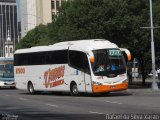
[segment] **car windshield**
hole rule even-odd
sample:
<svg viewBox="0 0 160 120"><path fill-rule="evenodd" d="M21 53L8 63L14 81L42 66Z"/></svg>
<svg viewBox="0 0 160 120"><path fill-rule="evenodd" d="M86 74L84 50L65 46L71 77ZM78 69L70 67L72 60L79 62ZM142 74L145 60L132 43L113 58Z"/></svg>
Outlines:
<svg viewBox="0 0 160 120"><path fill-rule="evenodd" d="M126 72L126 65L124 61L124 58L122 52L118 49L103 49L99 50L93 50L94 58L94 62L92 64L92 68L93 72L96 76L100 76L115 77L120 74L122 74Z"/></svg>
<svg viewBox="0 0 160 120"><path fill-rule="evenodd" d="M0 64L0 77L3 78L12 78L14 74L13 73L13 64Z"/></svg>

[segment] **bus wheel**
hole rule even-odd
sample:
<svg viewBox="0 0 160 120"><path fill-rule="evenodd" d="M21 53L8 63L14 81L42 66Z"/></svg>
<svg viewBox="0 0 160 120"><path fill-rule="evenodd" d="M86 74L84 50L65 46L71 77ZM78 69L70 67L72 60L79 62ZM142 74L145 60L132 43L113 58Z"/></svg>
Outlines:
<svg viewBox="0 0 160 120"><path fill-rule="evenodd" d="M33 85L30 81L28 84L28 90L30 94L34 94L35 93Z"/></svg>
<svg viewBox="0 0 160 120"><path fill-rule="evenodd" d="M72 83L71 86L71 91L70 91L72 96L76 96L80 94L79 93L78 88L76 83Z"/></svg>

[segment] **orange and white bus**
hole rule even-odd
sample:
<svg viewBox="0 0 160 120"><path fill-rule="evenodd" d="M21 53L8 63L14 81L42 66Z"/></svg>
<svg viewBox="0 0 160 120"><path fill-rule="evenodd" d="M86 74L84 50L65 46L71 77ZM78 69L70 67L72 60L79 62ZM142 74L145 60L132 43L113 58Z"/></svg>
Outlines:
<svg viewBox="0 0 160 120"><path fill-rule="evenodd" d="M122 52L124 50L129 60L131 58L130 53L127 49L121 49L115 44L107 40L99 39L93 39L89 40L84 40L74 41L62 42L47 46L41 46L24 49L20 49L15 52L14 57L15 62L14 70L16 86L19 89L28 90L30 94L34 94L37 91L56 91L69 92L73 95L77 95L82 92L89 93L107 93L112 91L116 91L125 90L128 88L128 82L126 66L125 60Z"/></svg>

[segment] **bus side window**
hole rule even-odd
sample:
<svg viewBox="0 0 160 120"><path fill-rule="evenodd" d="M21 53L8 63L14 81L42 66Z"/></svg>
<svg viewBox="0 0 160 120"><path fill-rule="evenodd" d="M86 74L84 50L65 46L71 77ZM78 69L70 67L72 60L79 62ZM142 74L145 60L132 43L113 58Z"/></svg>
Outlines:
<svg viewBox="0 0 160 120"><path fill-rule="evenodd" d="M89 74L90 74L90 71L88 59L86 54L82 54L84 55L83 58L83 67L85 72Z"/></svg>
<svg viewBox="0 0 160 120"><path fill-rule="evenodd" d="M45 53L46 60L46 64L67 64L68 60L67 61L68 50L58 50L56 51L50 51Z"/></svg>
<svg viewBox="0 0 160 120"><path fill-rule="evenodd" d="M69 54L69 65L76 69L80 70L89 74L90 74L89 67L88 58L87 60L87 55L85 53L77 51L71 51L70 49Z"/></svg>

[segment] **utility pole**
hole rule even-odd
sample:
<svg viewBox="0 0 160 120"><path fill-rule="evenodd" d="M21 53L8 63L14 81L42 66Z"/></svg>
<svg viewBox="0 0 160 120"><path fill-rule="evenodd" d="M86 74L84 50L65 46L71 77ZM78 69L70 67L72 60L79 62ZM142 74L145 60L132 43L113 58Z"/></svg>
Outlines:
<svg viewBox="0 0 160 120"><path fill-rule="evenodd" d="M151 50L152 64L152 69L153 75L152 86L151 87L153 91L158 91L159 87L158 89L158 85L155 78L155 73L156 75L155 68L155 54L154 39L154 35L153 30L156 28L160 28L160 27L155 27L153 26L153 22L152 7L152 0L149 0L150 4L150 27L140 27L142 28L151 29Z"/></svg>
<svg viewBox="0 0 160 120"><path fill-rule="evenodd" d="M153 77L152 86L151 86L153 91L157 91L158 90L158 86L156 81L155 78L155 72L156 74L155 69L155 52L154 41L154 37L153 28L154 30L153 22L152 9L152 0L150 0L150 17L151 31L151 46L152 60L152 65Z"/></svg>

